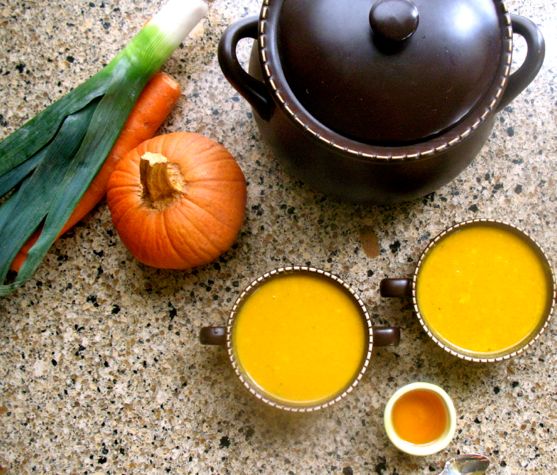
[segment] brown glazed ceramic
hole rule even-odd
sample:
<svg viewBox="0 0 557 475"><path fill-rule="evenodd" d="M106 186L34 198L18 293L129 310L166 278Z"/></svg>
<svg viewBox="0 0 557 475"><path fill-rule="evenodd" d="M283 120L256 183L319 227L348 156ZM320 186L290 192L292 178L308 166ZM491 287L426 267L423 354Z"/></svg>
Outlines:
<svg viewBox="0 0 557 475"><path fill-rule="evenodd" d="M542 64L544 56L544 40L538 28L526 18L509 14L500 0L277 0L264 0L260 16L239 21L226 30L219 45L219 63L228 80L252 106L261 134L289 170L315 189L355 202L387 203L411 199L431 192L456 177L475 157L491 131L495 113L509 103L534 79ZM526 58L518 70L510 75L513 33L524 37L528 47ZM235 47L242 38L255 38L248 75L238 63Z"/></svg>
<svg viewBox="0 0 557 475"><path fill-rule="evenodd" d="M406 297L412 299L414 311L418 318L423 328L436 344L451 354L465 360L477 362L493 362L506 360L523 352L539 338L549 323L552 313L557 290L555 276L548 259L540 245L524 231L515 226L497 220L475 219L462 222L448 228L433 239L422 253L412 278L391 278L383 279L380 284L380 293L382 297L397 297L402 298ZM449 347L435 336L426 323L419 309L417 299L416 290L417 279L423 262L431 249L446 235L464 227L474 226L478 224L488 224L509 230L520 237L523 241L527 242L538 255L545 268L546 274L551 290L551 298L540 326L523 344L508 353L503 353L486 357L475 356L471 353L463 353Z"/></svg>
<svg viewBox="0 0 557 475"><path fill-rule="evenodd" d="M300 266L292 266L275 269L263 275L251 283L241 294L236 301L230 313L226 327L222 326L203 327L200 332L200 340L201 344L226 346L229 358L236 374L243 384L256 398L273 407L293 412L310 412L325 408L341 400L354 390L361 379L369 365L373 346L379 346L398 345L400 338L400 331L398 327L376 327L372 326L371 320L364 303L351 287L338 277L330 273L316 268ZM350 385L340 394L328 401L313 405L289 405L281 401L274 400L267 396L248 378L243 373L236 359L232 342L233 324L238 313L239 308L246 298L264 282L278 275L289 273L310 273L319 275L335 282L344 288L358 305L368 330L367 339L367 350L362 362L361 368Z"/></svg>

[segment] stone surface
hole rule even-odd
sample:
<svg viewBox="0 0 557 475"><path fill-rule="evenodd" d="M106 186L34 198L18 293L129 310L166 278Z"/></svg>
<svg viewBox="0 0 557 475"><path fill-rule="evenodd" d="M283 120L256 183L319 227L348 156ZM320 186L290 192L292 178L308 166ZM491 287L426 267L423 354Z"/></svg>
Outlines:
<svg viewBox="0 0 557 475"><path fill-rule="evenodd" d="M451 184L418 201L391 207L356 206L338 202L314 192L285 174L260 139L248 106L222 76L216 60L216 46L225 27L240 17L259 12L257 0L214 0L207 20L164 66L184 87L183 97L164 129L197 131L222 142L235 155L250 183L246 221L235 247L214 264L189 272L161 271L140 266L120 243L104 204L53 246L37 274L27 285L0 303L0 473L158 474L163 473L427 474L440 472L445 459L458 453L481 452L492 458L492 474L549 473L557 472L557 353L557 332L554 321L531 350L512 361L487 366L463 362L444 353L426 337L407 302L379 299L378 286L383 276L408 276L429 239L454 222L479 217L502 219L523 227L542 243L554 266L557 262L557 107L557 4L552 0L511 0L508 8L539 23L547 39L547 59L536 81L498 116L493 133L477 160ZM360 292L376 324L400 324L404 336L399 348L374 350L371 367L358 388L345 401L322 412L305 416L278 412L259 403L238 383L223 349L202 347L196 339L202 325L224 323L236 297L251 280L268 270L286 264L310 264L338 274ZM0 137L4 137L36 113L98 70L154 12L161 1L28 2L11 0L0 2ZM459 416L457 435L446 452L419 459L400 454L388 441L381 426L384 404L395 389L416 379L441 384L454 399ZM523 41L517 38L518 62L524 53ZM240 46L240 57L247 59L249 44Z"/></svg>

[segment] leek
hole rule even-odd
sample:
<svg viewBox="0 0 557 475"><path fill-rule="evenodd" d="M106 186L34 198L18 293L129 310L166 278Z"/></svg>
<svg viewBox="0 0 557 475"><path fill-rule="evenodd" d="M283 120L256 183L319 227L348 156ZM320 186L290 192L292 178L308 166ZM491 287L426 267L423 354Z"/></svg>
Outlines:
<svg viewBox="0 0 557 475"><path fill-rule="evenodd" d="M157 71L193 28L206 15L207 5L201 0L170 0L105 68L40 113L0 143L0 254L0 296L7 295L27 281L36 270L108 155L138 97L152 75ZM26 241L39 228L39 238L30 250L25 262L13 280L9 281L10 264Z"/></svg>

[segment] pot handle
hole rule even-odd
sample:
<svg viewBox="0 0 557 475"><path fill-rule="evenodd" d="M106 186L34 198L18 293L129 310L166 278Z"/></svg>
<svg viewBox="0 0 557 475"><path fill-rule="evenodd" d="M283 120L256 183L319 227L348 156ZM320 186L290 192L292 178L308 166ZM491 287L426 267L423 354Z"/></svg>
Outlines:
<svg viewBox="0 0 557 475"><path fill-rule="evenodd" d="M258 17L248 17L233 24L226 29L219 43L218 50L218 60L224 75L231 84L251 105L255 110L263 119L268 120L271 115L273 107L273 102L268 92L266 85L249 74L243 69L238 60L236 52L237 45L240 40L246 38L251 38L257 41L258 33Z"/></svg>
<svg viewBox="0 0 557 475"><path fill-rule="evenodd" d="M508 84L506 88L502 99L498 106L497 111L501 110L523 91L535 77L541 68L545 54L545 41L539 28L530 20L522 16L511 14L512 28L514 33L523 36L527 44L527 54L523 63L517 71L510 75Z"/></svg>

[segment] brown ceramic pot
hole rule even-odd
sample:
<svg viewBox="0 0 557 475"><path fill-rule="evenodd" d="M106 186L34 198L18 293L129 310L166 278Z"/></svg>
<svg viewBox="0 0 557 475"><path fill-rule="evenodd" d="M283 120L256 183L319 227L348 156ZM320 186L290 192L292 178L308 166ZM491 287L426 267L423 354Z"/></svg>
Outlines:
<svg viewBox="0 0 557 475"><path fill-rule="evenodd" d="M261 134L289 170L315 189L355 202L391 203L423 196L452 180L472 161L489 135L496 112L513 100L536 76L544 59L544 40L538 28L529 19L509 14L498 0L284 0L265 0L259 17L243 19L226 29L219 46L219 63L228 80L252 106ZM513 33L524 37L528 47L526 58L517 72L510 73ZM237 43L244 38L255 38L248 74L239 64L236 53Z"/></svg>

